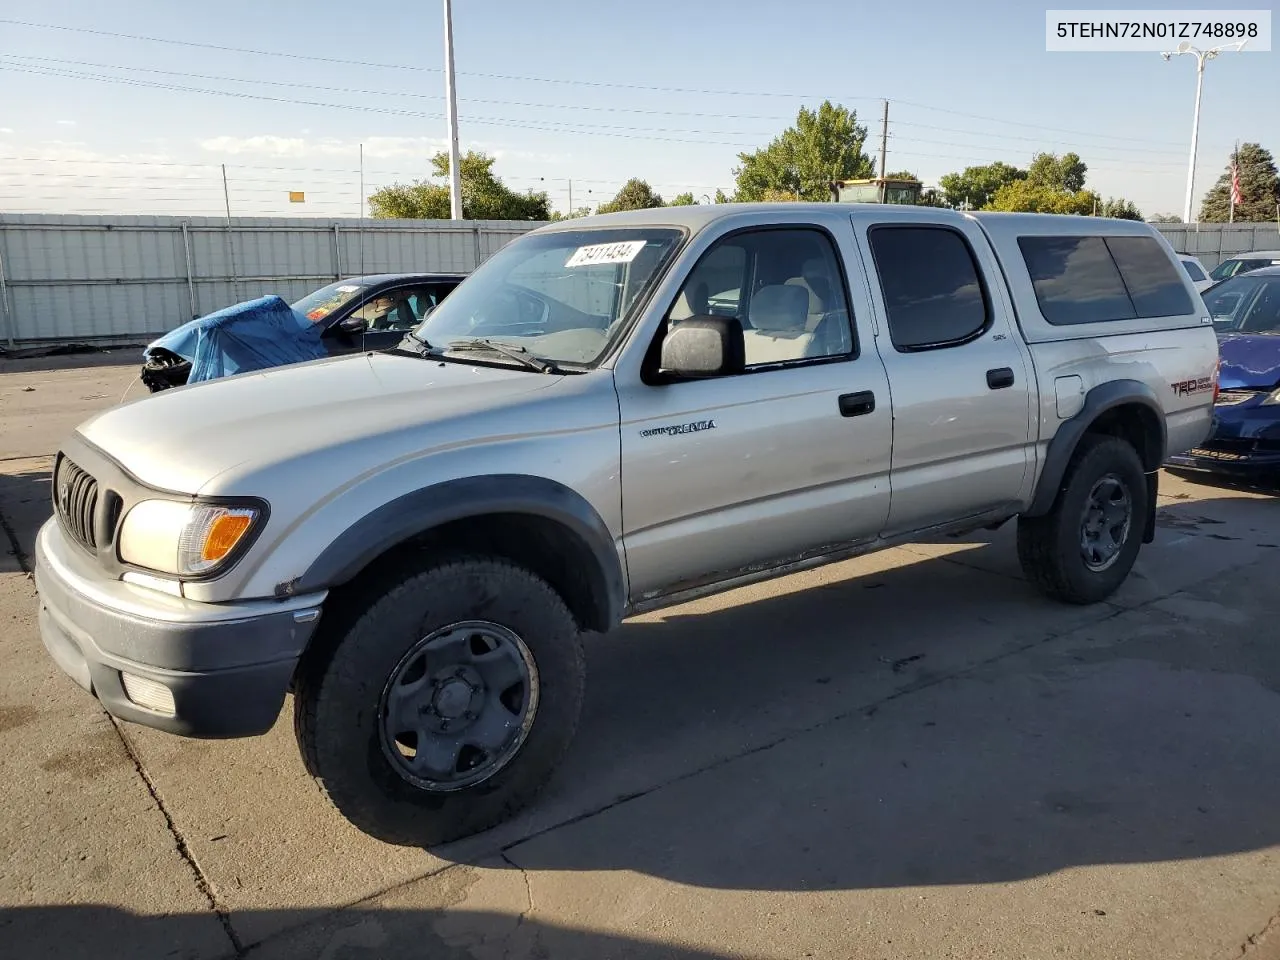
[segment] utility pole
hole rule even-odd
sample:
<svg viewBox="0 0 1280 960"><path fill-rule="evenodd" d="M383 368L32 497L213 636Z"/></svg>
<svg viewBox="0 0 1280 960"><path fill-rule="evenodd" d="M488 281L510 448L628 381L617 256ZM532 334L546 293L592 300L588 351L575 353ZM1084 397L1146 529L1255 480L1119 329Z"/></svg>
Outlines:
<svg viewBox="0 0 1280 960"><path fill-rule="evenodd" d="M574 212L572 188L572 179L568 178L568 211L570 216L572 216Z"/></svg>
<svg viewBox="0 0 1280 960"><path fill-rule="evenodd" d="M883 204L886 200L886 188L885 179L887 171L886 167L889 107L889 102L886 98L883 105L883 111L882 132L879 165L880 186L879 195L879 202Z"/></svg>
<svg viewBox="0 0 1280 960"><path fill-rule="evenodd" d="M445 63L446 101L450 148L450 182L451 218L455 220L463 220L460 171L460 159L452 29L451 0L443 0L445 35Z"/></svg>
<svg viewBox="0 0 1280 960"><path fill-rule="evenodd" d="M1184 40L1178 46L1175 51L1162 53L1162 57L1167 63L1175 55L1193 54L1197 61L1197 81L1186 195L1184 209L1184 223L1192 223L1195 172L1202 89L1205 66L1208 61L1216 58L1222 50L1233 49L1238 53L1248 41L1222 45L1203 51L1196 48L1189 42Z"/></svg>
<svg viewBox="0 0 1280 960"><path fill-rule="evenodd" d="M222 184L224 188L224 197L226 217L228 224L228 228L230 227L231 213L229 203L229 193L226 172L225 164L221 164L221 168Z"/></svg>

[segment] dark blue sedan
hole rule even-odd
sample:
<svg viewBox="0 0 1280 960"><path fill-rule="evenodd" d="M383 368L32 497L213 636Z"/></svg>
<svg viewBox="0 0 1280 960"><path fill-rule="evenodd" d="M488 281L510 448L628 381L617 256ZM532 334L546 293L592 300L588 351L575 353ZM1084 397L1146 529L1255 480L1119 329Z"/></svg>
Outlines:
<svg viewBox="0 0 1280 960"><path fill-rule="evenodd" d="M1219 389L1211 434L1199 447L1167 460L1170 467L1265 479L1280 478L1280 267L1266 267L1231 277L1202 294L1218 335L1220 356Z"/></svg>

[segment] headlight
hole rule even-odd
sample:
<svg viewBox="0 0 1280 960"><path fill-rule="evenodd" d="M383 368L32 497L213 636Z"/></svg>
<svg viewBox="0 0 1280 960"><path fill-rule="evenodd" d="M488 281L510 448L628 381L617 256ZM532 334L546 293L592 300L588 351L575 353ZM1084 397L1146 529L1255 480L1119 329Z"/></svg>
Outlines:
<svg viewBox="0 0 1280 960"><path fill-rule="evenodd" d="M1262 401L1262 405L1273 405L1280 404L1280 386L1275 390Z"/></svg>
<svg viewBox="0 0 1280 960"><path fill-rule="evenodd" d="M119 554L124 562L157 571L182 576L190 576L208 573L218 567L248 535L260 518L260 510L249 506L224 506L161 500L148 500L137 503L126 515L119 538Z"/></svg>

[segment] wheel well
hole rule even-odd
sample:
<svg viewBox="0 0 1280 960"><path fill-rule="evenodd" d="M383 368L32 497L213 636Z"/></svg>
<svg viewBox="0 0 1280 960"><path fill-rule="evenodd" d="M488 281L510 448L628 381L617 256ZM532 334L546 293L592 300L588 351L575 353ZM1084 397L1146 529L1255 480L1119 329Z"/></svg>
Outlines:
<svg viewBox="0 0 1280 960"><path fill-rule="evenodd" d="M1137 403L1125 403L1107 410L1092 422L1085 433L1117 437L1130 443L1138 453L1146 470L1151 471L1158 469L1164 458L1163 442L1158 415L1145 404Z"/></svg>
<svg viewBox="0 0 1280 960"><path fill-rule="evenodd" d="M336 588L338 603L351 596L365 593L386 581L385 571L410 563L420 563L424 554L436 556L481 555L506 559L543 578L561 597L582 629L604 632L612 627L608 580L591 548L581 536L554 519L527 513L494 513L454 520L428 530L382 553L367 564L351 581Z"/></svg>

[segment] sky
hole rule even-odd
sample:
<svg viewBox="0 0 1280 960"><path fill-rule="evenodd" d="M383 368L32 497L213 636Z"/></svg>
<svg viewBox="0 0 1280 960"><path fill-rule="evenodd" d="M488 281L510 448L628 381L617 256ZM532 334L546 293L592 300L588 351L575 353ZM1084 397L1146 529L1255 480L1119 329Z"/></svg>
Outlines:
<svg viewBox="0 0 1280 960"><path fill-rule="evenodd" d="M1183 212L1195 92L1195 59L1146 53L1045 52L1045 7L1001 0L976 0L967 7L931 0L906 5L789 1L589 3L584 0L453 0L460 145L496 156L495 172L512 188L546 190L557 209L602 203L629 177L645 178L665 198L686 191L708 201L718 187L731 194L738 153L763 146L794 121L797 109L829 99L854 110L868 129L868 154L878 154L883 100L889 100L888 170L910 169L929 185L946 173L997 160L1025 166L1037 151L1077 152L1088 165L1087 188L1134 201L1145 215ZM200 5L157 0L0 0L0 211L223 215L351 217L362 213L360 146L366 195L381 185L430 176L429 156L446 145L442 4L431 0L225 0ZM1226 166L1234 141L1255 141L1280 155L1280 65L1274 52L1224 53L1206 69L1197 163L1196 204ZM1200 2L1194 9L1234 9L1250 4ZM289 203L288 191L304 191L305 203Z"/></svg>

